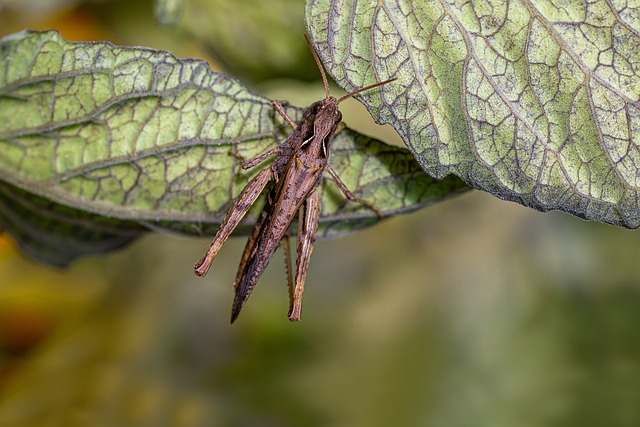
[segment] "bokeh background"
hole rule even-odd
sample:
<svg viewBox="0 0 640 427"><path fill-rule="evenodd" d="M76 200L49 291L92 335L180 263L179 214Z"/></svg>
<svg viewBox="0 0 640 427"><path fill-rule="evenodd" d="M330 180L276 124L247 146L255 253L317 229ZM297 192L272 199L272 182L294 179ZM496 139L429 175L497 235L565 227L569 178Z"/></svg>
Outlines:
<svg viewBox="0 0 640 427"><path fill-rule="evenodd" d="M234 276L245 239L230 239L206 279L196 278L191 269L210 241L151 234L119 252L82 259L64 271L40 265L22 255L8 235L0 236L0 426L435 426L439 427L640 426L640 233L583 221L561 213L539 213L479 192L473 192L339 240L317 242L308 276L303 321L295 325L286 320L287 296L283 257L278 252L236 325L228 324ZM149 46L208 60L214 69L229 72L260 93L302 106L323 96L319 76L302 38L304 3L300 0L188 0L177 26L161 28L155 21L152 1L0 0L0 37L22 29L57 28L68 40L109 40L117 44ZM344 102L345 122L359 130L389 140L397 138L391 129L374 125L356 101Z"/></svg>

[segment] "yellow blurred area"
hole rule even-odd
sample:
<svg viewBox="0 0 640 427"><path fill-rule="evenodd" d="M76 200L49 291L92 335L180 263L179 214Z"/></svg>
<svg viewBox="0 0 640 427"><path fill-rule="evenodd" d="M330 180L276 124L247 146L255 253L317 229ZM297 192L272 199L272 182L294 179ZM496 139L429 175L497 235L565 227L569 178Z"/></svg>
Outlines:
<svg viewBox="0 0 640 427"><path fill-rule="evenodd" d="M88 11L59 2L59 7L51 7L48 14L39 9L37 2L28 1L18 2L13 2L5 2L3 13L3 33L7 34L27 28L35 30L58 29L66 39L74 41L85 41L105 39L111 34Z"/></svg>
<svg viewBox="0 0 640 427"><path fill-rule="evenodd" d="M27 259L19 253L13 241L6 235L0 235L0 347L9 356L21 356L44 342L57 331L71 324L103 294L107 284L100 276L98 272L89 270L72 272L67 270L57 270L45 268Z"/></svg>
<svg viewBox="0 0 640 427"><path fill-rule="evenodd" d="M206 279L195 277L192 268L210 241L151 234L125 249L105 255L87 257L62 270L40 265L20 253L9 236L0 236L0 427L9 426L396 426L463 427L640 426L640 264L637 260L639 233L584 221L557 212L542 214L476 191L411 215L395 218L371 229L338 240L317 242L307 280L303 321L295 325L286 320L288 301L282 255L278 252L236 324L228 325L233 281L245 239L229 239ZM177 34L153 27L150 1L63 2L36 16L25 6L34 2L0 2L0 31L3 35L23 28L59 28L66 37L77 39L101 38L128 45L152 45L175 51L179 56L196 55L198 44ZM270 97L301 103L322 95L322 86L263 84ZM345 116L365 133L380 131L351 109L345 101Z"/></svg>

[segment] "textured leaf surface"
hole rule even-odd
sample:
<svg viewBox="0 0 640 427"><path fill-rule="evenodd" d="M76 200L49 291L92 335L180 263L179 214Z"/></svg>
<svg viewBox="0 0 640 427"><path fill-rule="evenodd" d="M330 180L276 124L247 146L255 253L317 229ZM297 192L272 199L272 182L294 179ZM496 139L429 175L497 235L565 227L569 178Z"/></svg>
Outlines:
<svg viewBox="0 0 640 427"><path fill-rule="evenodd" d="M146 229L163 229L195 235L212 235L232 200L258 171L242 172L241 162L267 150L284 139L288 130L267 99L252 93L231 77L213 72L204 61L180 60L165 52L136 48L120 48L107 43L68 43L55 32L37 33L23 32L0 41L0 180L0 221L33 254L52 263L65 264L78 255L105 250L129 242ZM411 211L466 188L456 179L437 181L424 174L409 152L347 130L337 136L330 162L350 189L388 215ZM333 236L376 223L378 219L369 209L345 201L333 182L322 182L321 236ZM298 118L301 109L289 108L290 116ZM248 225L256 218L258 206L249 214Z"/></svg>
<svg viewBox="0 0 640 427"><path fill-rule="evenodd" d="M381 94L364 94L362 98L376 120L394 125L426 171L439 178L454 172L470 185L539 210L560 209L585 218L633 228L640 226L640 3L617 1L572 2L491 0L482 2L454 1L446 2L399 0L310 0L307 5L307 19L310 33L333 77L348 90L395 76L399 80L382 88Z"/></svg>

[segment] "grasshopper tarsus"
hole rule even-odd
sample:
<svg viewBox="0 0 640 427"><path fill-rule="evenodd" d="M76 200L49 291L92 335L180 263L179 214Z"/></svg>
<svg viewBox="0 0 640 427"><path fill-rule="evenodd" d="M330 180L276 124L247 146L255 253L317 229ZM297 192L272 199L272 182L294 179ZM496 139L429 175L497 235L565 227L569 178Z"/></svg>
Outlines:
<svg viewBox="0 0 640 427"><path fill-rule="evenodd" d="M286 142L242 164L244 170L260 163L272 155L277 155L270 167L260 172L245 188L234 202L205 255L195 266L196 275L202 276L206 274L222 245L233 231L270 181L275 183L268 195L264 209L245 247L234 284L235 295L231 313L231 324L236 320L278 246L284 240L288 248L288 229L297 215L299 223L296 260L295 279L291 278L290 258L288 268L289 296L290 300L288 316L291 321L298 321L301 317L303 292L311 254L314 246L320 214L320 203L317 188L324 171L328 172L348 199L368 207L381 217L381 213L373 205L356 197L339 178L328 163L330 147L342 120L338 106L340 102L360 92L389 83L392 79L362 88L337 99L331 96L326 76L319 59L308 37L304 35L322 76L326 97L308 107L303 113L301 121L297 124L288 116L282 102L273 101L274 108L293 129Z"/></svg>
<svg viewBox="0 0 640 427"><path fill-rule="evenodd" d="M206 266L205 265L205 258L203 257L196 263L194 268L195 274L201 277L205 276L208 271L209 267L210 269L210 264Z"/></svg>

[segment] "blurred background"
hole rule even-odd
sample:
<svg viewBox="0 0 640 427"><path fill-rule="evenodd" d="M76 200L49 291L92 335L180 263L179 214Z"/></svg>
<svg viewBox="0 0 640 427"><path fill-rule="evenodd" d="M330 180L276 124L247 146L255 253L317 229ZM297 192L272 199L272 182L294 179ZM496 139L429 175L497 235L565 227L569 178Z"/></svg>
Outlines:
<svg viewBox="0 0 640 427"><path fill-rule="evenodd" d="M479 192L473 192L344 238L316 243L307 282L303 321L295 325L286 320L287 294L283 255L277 254L236 324L229 326L233 279L246 239L230 239L206 279L196 278L192 269L210 240L151 234L118 253L83 258L66 270L42 266L20 254L10 237L0 235L0 426L452 426L639 426L640 422L640 291L639 232L583 221L561 213L539 213ZM164 29L155 22L152 1L0 0L0 37L20 30L56 28L69 40L108 40L117 44L149 46L208 60L214 69L232 73L257 92L302 106L323 96L318 72L304 42L304 3L300 0L188 0L182 13L166 19ZM344 102L345 122L362 132L398 142L393 130L373 124L358 102Z"/></svg>

